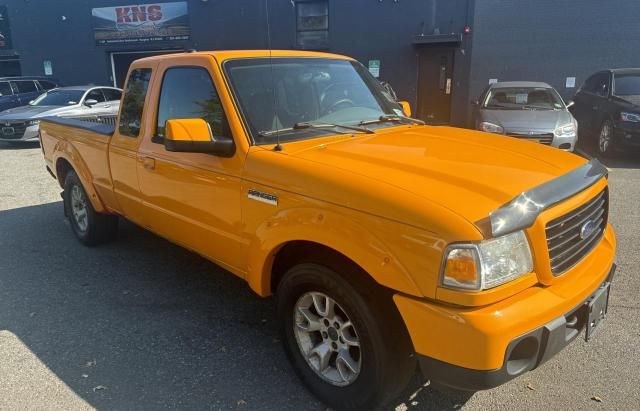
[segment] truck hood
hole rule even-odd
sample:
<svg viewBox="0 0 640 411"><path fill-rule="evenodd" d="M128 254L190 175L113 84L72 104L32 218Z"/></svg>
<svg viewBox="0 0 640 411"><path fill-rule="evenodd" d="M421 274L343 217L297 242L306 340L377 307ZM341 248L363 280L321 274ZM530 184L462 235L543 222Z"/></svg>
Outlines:
<svg viewBox="0 0 640 411"><path fill-rule="evenodd" d="M547 131L551 132L560 126L566 125L572 123L572 116L568 111L562 110L498 110L481 110L482 121L487 121L502 126L507 131Z"/></svg>
<svg viewBox="0 0 640 411"><path fill-rule="evenodd" d="M303 193L365 211L384 216L389 203L401 201L421 203L441 206L473 223L487 217L490 212L507 203L521 193L566 173L586 163L585 159L544 145L496 135L449 127L415 126L381 130L371 135L358 134L350 138L336 139L324 144L295 143L286 145L284 153L317 166L315 173L325 173L325 176L287 175L286 185L292 188L291 182L298 185ZM324 186L312 182L325 179L330 175L335 175L333 183ZM347 180L358 181L346 190L340 190L340 186ZM378 206L382 197L387 207ZM387 217L402 219L402 214ZM297 167L303 170L314 167ZM411 204L414 208L422 205Z"/></svg>
<svg viewBox="0 0 640 411"><path fill-rule="evenodd" d="M69 110L77 107L76 105L70 106L31 106L27 105L6 110L0 113L0 121L11 120L26 120L39 118L43 117L60 115Z"/></svg>

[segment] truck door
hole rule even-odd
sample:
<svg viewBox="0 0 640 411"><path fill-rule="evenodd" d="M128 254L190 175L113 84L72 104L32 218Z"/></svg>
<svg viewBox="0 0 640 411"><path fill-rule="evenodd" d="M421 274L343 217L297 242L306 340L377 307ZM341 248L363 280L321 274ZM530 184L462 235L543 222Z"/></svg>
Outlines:
<svg viewBox="0 0 640 411"><path fill-rule="evenodd" d="M154 68L150 66L144 67L137 66L131 70L128 78L123 102L115 132L110 142L109 149L109 161L114 194L116 202L121 207L119 211L129 219L142 225L145 212L145 208L142 202L137 173L137 151L143 136L146 132L146 123L143 118L144 110L148 99L148 91L150 87Z"/></svg>
<svg viewBox="0 0 640 411"><path fill-rule="evenodd" d="M236 273L242 270L247 243L240 236L241 173L244 158L238 150L233 157L226 158L204 153L182 153L166 151L164 144L164 134L165 122L170 119L201 118L208 122L215 136L233 137L212 76L215 69L213 58L208 56L193 56L186 59L161 61L155 81L161 82L160 87L155 87L153 101L157 101L157 112L149 126L138 153L138 173L143 200L147 208L144 224L161 235L220 263Z"/></svg>

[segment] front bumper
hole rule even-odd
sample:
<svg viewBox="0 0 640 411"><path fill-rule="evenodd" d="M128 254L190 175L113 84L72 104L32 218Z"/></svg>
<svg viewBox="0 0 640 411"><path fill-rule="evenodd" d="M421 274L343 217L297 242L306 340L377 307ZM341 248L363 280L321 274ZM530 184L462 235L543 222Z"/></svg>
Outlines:
<svg viewBox="0 0 640 411"><path fill-rule="evenodd" d="M496 387L526 372L534 369L551 358L579 336L586 327L589 316L588 309L588 304L603 287L609 287L613 278L616 267L614 263L607 278L596 291L575 308L566 313L531 331L512 340L507 347L502 367L494 370L478 370L461 367L422 355L418 355L421 370L426 377L440 384L463 390L475 391L484 390Z"/></svg>
<svg viewBox="0 0 640 411"><path fill-rule="evenodd" d="M12 142L25 141L36 141L39 137L39 125L30 125L30 126L19 128L21 127L10 127L13 131L13 133L5 133L2 127L0 127L0 141Z"/></svg>

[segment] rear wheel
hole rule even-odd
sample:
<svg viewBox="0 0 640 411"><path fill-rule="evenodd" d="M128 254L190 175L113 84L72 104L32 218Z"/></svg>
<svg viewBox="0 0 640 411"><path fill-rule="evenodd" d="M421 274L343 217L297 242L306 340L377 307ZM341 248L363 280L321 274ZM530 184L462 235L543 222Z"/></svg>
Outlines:
<svg viewBox="0 0 640 411"><path fill-rule="evenodd" d="M614 133L613 123L609 120L605 120L602 125L598 137L598 151L601 155L606 156L612 155L615 149L614 145L614 141L613 137Z"/></svg>
<svg viewBox="0 0 640 411"><path fill-rule="evenodd" d="M73 171L69 171L65 179L63 198L64 200L65 215L68 217L72 230L79 241L86 245L91 246L106 242L113 240L117 236L118 216L97 213L93 207L84 188L77 174Z"/></svg>
<svg viewBox="0 0 640 411"><path fill-rule="evenodd" d="M311 263L295 265L284 276L277 289L277 304L286 352L298 375L313 393L332 408L349 410L372 409L395 398L407 384L416 371L416 364L411 343L389 294L381 287L349 281L329 268Z"/></svg>

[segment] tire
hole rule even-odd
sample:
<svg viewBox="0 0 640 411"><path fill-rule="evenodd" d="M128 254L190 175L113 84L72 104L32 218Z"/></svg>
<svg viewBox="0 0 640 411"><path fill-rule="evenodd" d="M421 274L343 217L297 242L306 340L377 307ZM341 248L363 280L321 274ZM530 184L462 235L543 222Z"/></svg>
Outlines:
<svg viewBox="0 0 640 411"><path fill-rule="evenodd" d="M101 214L95 211L81 182L75 171L69 171L65 179L63 197L65 214L69 220L73 232L78 240L85 245L89 246L93 246L111 241L117 237L118 221L118 217L114 215Z"/></svg>
<svg viewBox="0 0 640 411"><path fill-rule="evenodd" d="M598 153L604 157L609 157L613 155L615 151L614 140L614 126L611 120L607 119L602 124L599 132L597 136L597 140L596 142Z"/></svg>
<svg viewBox="0 0 640 411"><path fill-rule="evenodd" d="M411 341L388 291L378 285L366 284L362 281L349 281L329 268L313 263L303 263L295 266L286 272L277 289L277 307L285 351L296 372L311 392L332 408L342 410L370 410L387 403L398 395L416 372L416 362ZM321 372L322 363L320 354L332 346L333 351L328 356L327 367ZM327 297L334 301L333 317L329 314ZM327 323L323 323L324 319L332 319ZM313 353L307 357L304 353ZM306 315L301 314L306 309ZM324 312L325 316L318 315Z"/></svg>

